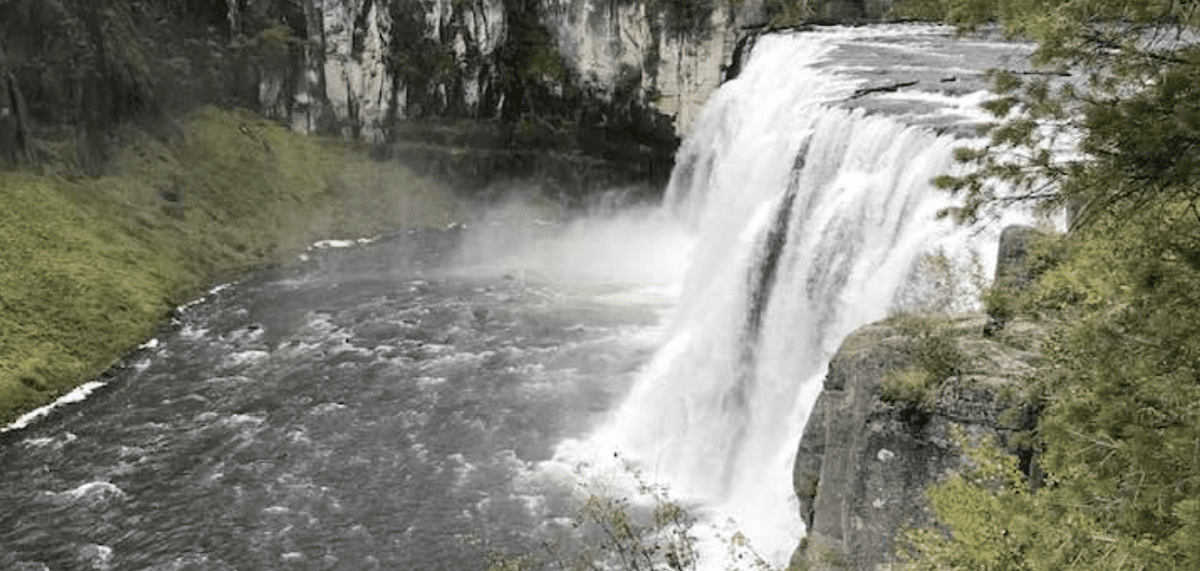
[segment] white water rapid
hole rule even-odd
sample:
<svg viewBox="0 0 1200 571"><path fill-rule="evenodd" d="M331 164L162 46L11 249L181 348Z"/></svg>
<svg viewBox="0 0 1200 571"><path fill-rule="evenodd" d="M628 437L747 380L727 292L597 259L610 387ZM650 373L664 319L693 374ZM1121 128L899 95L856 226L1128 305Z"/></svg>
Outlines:
<svg viewBox="0 0 1200 571"><path fill-rule="evenodd" d="M838 29L761 37L742 73L715 93L680 150L664 203L696 236L680 301L661 349L639 377L626 400L585 442L566 442L558 448L561 461L618 454L633 460L649 479L669 484L672 495L702 504L708 522L723 528L730 519L766 561L783 566L804 533L790 479L794 454L808 414L820 390L827 362L844 337L857 327L885 317L913 290L916 264L925 255L939 253L959 262L975 260L980 270L993 265L995 232L963 230L935 216L951 199L931 186L931 178L953 169L953 149L964 141L914 124L898 115L871 114L836 104L852 96L863 80L838 72L828 57L842 42L899 33L897 28ZM946 101L979 100L980 94L964 94ZM725 568L719 561L707 561L702 568Z"/></svg>

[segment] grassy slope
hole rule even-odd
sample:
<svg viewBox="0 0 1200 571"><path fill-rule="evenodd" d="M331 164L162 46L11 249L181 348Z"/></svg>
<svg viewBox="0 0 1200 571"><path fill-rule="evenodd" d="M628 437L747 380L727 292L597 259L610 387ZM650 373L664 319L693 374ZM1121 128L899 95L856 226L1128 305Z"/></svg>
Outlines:
<svg viewBox="0 0 1200 571"><path fill-rule="evenodd" d="M205 108L186 118L182 132L165 143L136 130L125 134L108 175L94 179L25 172L0 172L0 425L99 374L150 334L166 311L214 281L228 279L253 268L286 262L313 240L323 237L356 237L399 228L446 225L457 218L456 204L448 191L397 166L375 163L340 142L301 136L251 114Z"/></svg>

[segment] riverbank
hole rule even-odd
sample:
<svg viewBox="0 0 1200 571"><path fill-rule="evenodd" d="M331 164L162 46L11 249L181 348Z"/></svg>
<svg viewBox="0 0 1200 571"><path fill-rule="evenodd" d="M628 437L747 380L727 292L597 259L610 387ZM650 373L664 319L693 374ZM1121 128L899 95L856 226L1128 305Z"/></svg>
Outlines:
<svg viewBox="0 0 1200 571"><path fill-rule="evenodd" d="M323 238L350 238L406 228L446 226L459 218L457 205L449 189L399 166L370 161L364 150L341 141L301 136L249 112L202 108L163 134L124 128L101 177L74 176L74 147L69 143L43 148L45 159L37 168L0 172L0 374L0 426L101 374L124 354L145 340L172 308L216 282L234 279L253 269L287 263L314 241Z"/></svg>

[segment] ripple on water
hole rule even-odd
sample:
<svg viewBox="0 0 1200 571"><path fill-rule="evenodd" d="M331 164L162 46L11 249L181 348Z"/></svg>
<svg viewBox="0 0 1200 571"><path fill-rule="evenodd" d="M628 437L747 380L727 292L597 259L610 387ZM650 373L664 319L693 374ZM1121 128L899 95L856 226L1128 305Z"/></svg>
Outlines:
<svg viewBox="0 0 1200 571"><path fill-rule="evenodd" d="M53 436L29 438L22 441L23 446L30 448L45 448L60 449L69 444L76 441L79 437L69 431L64 433Z"/></svg>
<svg viewBox="0 0 1200 571"><path fill-rule="evenodd" d="M267 351L259 350L247 350L229 354L222 363L218 366L218 370L227 370L242 367L250 366L267 360L270 355Z"/></svg>
<svg viewBox="0 0 1200 571"><path fill-rule="evenodd" d="M78 562L86 566L89 571L110 571L114 569L113 564L114 549L106 545L96 544L85 544L78 547L76 557Z"/></svg>
<svg viewBox="0 0 1200 571"><path fill-rule="evenodd" d="M164 563L142 568L136 571L236 571L236 569L220 559L202 553L200 554L189 554Z"/></svg>

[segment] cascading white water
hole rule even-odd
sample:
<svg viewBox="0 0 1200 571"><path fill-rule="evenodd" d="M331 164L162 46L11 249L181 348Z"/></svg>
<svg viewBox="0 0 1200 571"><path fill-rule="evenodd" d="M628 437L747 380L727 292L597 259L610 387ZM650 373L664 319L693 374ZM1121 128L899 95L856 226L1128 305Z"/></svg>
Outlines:
<svg viewBox="0 0 1200 571"><path fill-rule="evenodd" d="M791 464L805 421L818 393L829 357L852 329L886 316L913 275L914 263L925 253L967 254L994 239L994 233L969 233L935 216L951 199L931 186L931 179L953 167L953 149L963 141L886 117L834 105L854 93L860 82L818 65L845 38L887 31L842 29L761 37L744 71L715 94L680 150L664 205L697 234L680 304L663 347L643 372L625 402L581 447L601 455L616 452L634 460L651 479L670 484L673 494L700 502L720 519L728 516L768 562L783 565L804 532L791 486ZM559 449L568 456L581 450L579 443Z"/></svg>

